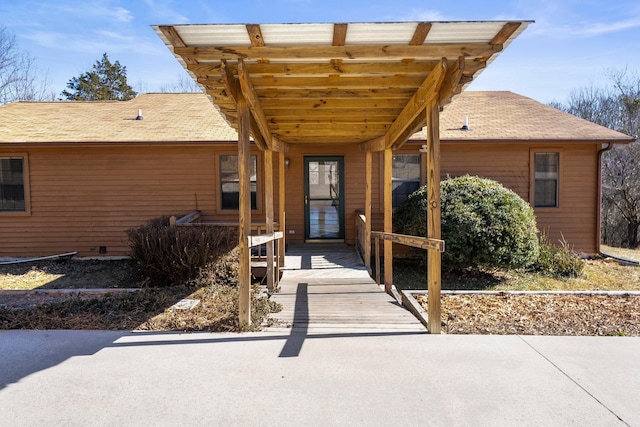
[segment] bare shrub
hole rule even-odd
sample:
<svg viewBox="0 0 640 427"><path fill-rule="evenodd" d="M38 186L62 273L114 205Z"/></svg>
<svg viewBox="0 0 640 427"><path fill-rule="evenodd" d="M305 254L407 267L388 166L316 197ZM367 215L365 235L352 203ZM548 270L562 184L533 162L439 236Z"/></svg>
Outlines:
<svg viewBox="0 0 640 427"><path fill-rule="evenodd" d="M193 281L204 267L228 253L237 245L238 239L237 229L233 227L204 226L170 227L168 217L162 217L153 220L143 226L127 231L132 258L136 260L151 280L154 286L164 286L194 284Z"/></svg>

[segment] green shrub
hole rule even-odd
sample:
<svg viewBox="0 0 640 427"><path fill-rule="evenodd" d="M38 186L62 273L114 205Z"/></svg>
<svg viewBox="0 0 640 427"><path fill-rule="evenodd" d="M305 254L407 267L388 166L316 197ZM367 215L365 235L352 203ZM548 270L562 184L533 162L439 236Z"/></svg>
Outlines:
<svg viewBox="0 0 640 427"><path fill-rule="evenodd" d="M571 278L580 277L584 268L584 262L569 246L564 237L559 241L560 245L555 245L549 242L546 235L542 232L539 243L540 249L539 256L535 263L531 266L531 270L538 272L544 275L556 278Z"/></svg>
<svg viewBox="0 0 640 427"><path fill-rule="evenodd" d="M530 205L514 192L491 180L467 175L455 178L450 178L441 182L441 223L442 237L446 246L443 256L443 269L448 270L483 267L488 268L522 268L531 265L538 258L539 248L534 212ZM422 236L426 236L427 194L427 187L423 186L411 195L394 213L394 225L398 233Z"/></svg>
<svg viewBox="0 0 640 427"><path fill-rule="evenodd" d="M127 231L132 258L136 260L155 286L185 285L196 278L201 269L221 256L231 251L238 243L237 229L232 227L190 226L182 227L178 226L170 227L168 217L162 217L153 220L143 226Z"/></svg>

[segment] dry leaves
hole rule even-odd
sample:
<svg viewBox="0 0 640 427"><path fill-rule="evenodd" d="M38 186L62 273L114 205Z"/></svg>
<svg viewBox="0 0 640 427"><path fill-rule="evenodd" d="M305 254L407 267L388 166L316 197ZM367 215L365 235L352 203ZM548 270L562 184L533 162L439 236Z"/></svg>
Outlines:
<svg viewBox="0 0 640 427"><path fill-rule="evenodd" d="M617 335L640 336L640 297L627 294L619 296L591 295L579 294L573 295L559 294L531 295L501 293L496 295L470 294L442 295L442 316L443 332L451 334L510 334L535 335ZM418 301L427 310L427 296L417 296Z"/></svg>

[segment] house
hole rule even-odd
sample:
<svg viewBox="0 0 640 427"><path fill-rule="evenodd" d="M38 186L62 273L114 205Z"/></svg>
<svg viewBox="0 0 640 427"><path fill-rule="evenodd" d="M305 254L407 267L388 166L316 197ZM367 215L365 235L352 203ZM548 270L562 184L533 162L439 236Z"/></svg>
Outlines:
<svg viewBox="0 0 640 427"><path fill-rule="evenodd" d="M255 223L265 221L266 240L315 241L339 240L354 245L356 228L360 228L367 265L374 227L381 212L384 243L385 289L391 293L393 248L392 239L393 188L406 192L416 179L409 177L417 164L415 150L422 145L406 141L426 124L424 167L428 189L428 234L419 244L427 249L430 333L440 332L441 231L440 220L441 137L440 112L532 22L528 21L478 21L474 22L407 22L361 23L160 25L153 28L178 60L204 90L224 118L237 132L237 143L210 136L211 131L188 123L194 118L174 109L175 116L158 117L138 102L163 103L152 96L138 98L128 104L140 113L123 113L102 132L91 131L99 112L85 114L84 133L59 136L56 144L46 144L51 138L35 122L27 130L34 138L3 133L7 128L25 126L29 119L7 109L14 117L0 131L0 145L10 148L2 156L10 171L9 198L1 227L7 248L16 254L54 249L60 240L74 245L83 253L126 253L122 230L156 215L199 209L208 221L235 218L239 232L239 322L250 325L250 237ZM544 209L564 210L575 201L561 199L572 195L564 177L568 155L542 144L540 152L522 148L515 155L513 173L533 176L530 199ZM273 283L273 251L270 242L267 252L268 283ZM520 169L524 151L535 161L534 171ZM180 140L171 134L183 125L189 130ZM483 141L488 148L504 144L502 138ZM72 119L66 111L58 122L65 128ZM468 143L462 137L453 151ZM586 245L583 250L597 250L597 244ZM184 125L174 123L181 118L188 120ZM598 144L591 144L596 159ZM394 184L394 163L398 179ZM60 129L49 127L54 135Z"/></svg>
<svg viewBox="0 0 640 427"><path fill-rule="evenodd" d="M125 231L155 217L200 211L204 222L238 222L237 133L204 94L144 94L128 102L17 102L0 107L0 257L39 256L78 251L80 256L119 256L129 254ZM441 177L471 174L495 179L516 192L534 206L539 228L547 231L553 242L562 237L578 251L592 254L598 251L599 186L598 165L601 150L609 144L629 142L633 139L511 92L463 92L445 107L440 117L441 153ZM355 245L356 211L365 209L365 155L353 146L292 146L284 158L284 180L286 195L286 235L289 242L340 240ZM393 206L399 205L407 195L426 182L425 170L426 156L420 149L426 143L424 132L418 132L393 155ZM264 155L255 145L251 150L252 222L265 224ZM372 214L374 231L383 229L383 155L372 153ZM276 187L274 197L276 202L281 198ZM467 118L468 130L461 129Z"/></svg>

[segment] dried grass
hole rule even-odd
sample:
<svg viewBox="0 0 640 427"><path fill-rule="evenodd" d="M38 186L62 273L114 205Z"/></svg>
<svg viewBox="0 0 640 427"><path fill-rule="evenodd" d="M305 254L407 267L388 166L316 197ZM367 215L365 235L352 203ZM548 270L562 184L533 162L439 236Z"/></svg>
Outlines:
<svg viewBox="0 0 640 427"><path fill-rule="evenodd" d="M451 334L509 334L532 335L587 335L591 336L612 335L640 336L640 296L568 295L516 295L504 293L499 295L480 295L476 294L442 295L442 316L443 332ZM427 296L417 296L418 301L427 310Z"/></svg>

